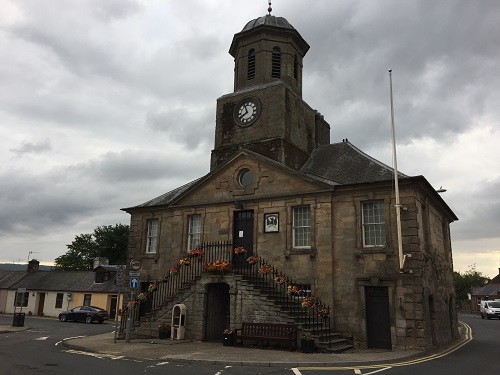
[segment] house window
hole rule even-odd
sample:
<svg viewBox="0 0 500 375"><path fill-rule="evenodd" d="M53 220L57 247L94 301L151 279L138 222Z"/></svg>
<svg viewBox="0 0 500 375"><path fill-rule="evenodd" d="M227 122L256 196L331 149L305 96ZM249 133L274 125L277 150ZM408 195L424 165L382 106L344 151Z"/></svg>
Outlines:
<svg viewBox="0 0 500 375"><path fill-rule="evenodd" d="M28 306L29 292L19 293L16 292L15 301L15 306L18 307L26 307Z"/></svg>
<svg viewBox="0 0 500 375"><path fill-rule="evenodd" d="M310 208L307 206L303 206L299 207L293 207L293 247L296 248L309 248L311 245L311 235L310 212Z"/></svg>
<svg viewBox="0 0 500 375"><path fill-rule="evenodd" d="M364 202L362 205L363 236L363 243L365 247L384 246L386 243L385 222L384 209L384 201L375 201L373 202Z"/></svg>
<svg viewBox="0 0 500 375"><path fill-rule="evenodd" d="M274 46L272 54L272 77L279 78L280 78L281 74L281 52L279 48Z"/></svg>
<svg viewBox="0 0 500 375"><path fill-rule="evenodd" d="M55 308L62 308L63 303L64 293L57 293L56 297Z"/></svg>
<svg viewBox="0 0 500 375"><path fill-rule="evenodd" d="M250 80L255 78L255 71L256 73L255 64L255 50L253 49L252 48L249 52L248 57L247 76L247 80Z"/></svg>
<svg viewBox="0 0 500 375"><path fill-rule="evenodd" d="M201 244L201 215L191 215L189 217L188 240L188 250L198 248Z"/></svg>
<svg viewBox="0 0 500 375"><path fill-rule="evenodd" d="M86 306L91 306L91 294L85 294L84 296L84 300L83 305Z"/></svg>
<svg viewBox="0 0 500 375"><path fill-rule="evenodd" d="M158 229L159 223L158 219L153 219L155 220L149 220L147 224L147 236L146 253L155 253L157 252L158 240Z"/></svg>

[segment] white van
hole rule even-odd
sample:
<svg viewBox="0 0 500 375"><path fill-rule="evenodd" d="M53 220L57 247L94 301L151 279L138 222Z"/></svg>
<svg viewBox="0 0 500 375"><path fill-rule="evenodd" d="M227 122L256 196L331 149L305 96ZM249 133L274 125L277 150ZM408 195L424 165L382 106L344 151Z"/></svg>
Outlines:
<svg viewBox="0 0 500 375"><path fill-rule="evenodd" d="M485 301L481 301L480 310L482 320L486 317L488 319L495 318L499 318L500 320L500 301L494 300L496 301L492 301L486 300Z"/></svg>

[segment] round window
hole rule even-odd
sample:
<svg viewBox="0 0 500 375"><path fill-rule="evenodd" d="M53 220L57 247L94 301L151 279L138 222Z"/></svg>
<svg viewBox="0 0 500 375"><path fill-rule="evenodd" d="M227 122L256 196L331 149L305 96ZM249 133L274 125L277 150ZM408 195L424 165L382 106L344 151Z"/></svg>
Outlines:
<svg viewBox="0 0 500 375"><path fill-rule="evenodd" d="M241 186L247 186L253 183L253 173L252 171L248 169L245 169L241 171L239 175L239 182Z"/></svg>

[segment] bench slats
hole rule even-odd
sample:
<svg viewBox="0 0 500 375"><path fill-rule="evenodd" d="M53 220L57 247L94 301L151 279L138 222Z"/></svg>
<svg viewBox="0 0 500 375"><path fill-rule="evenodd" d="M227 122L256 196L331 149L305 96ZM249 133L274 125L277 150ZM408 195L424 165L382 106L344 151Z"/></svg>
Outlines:
<svg viewBox="0 0 500 375"><path fill-rule="evenodd" d="M253 340L261 342L289 342L289 350L296 350L297 340L297 326L293 324L265 323L253 323L243 322L241 328L235 330L236 336L236 342L237 344L240 340L242 345L244 340Z"/></svg>

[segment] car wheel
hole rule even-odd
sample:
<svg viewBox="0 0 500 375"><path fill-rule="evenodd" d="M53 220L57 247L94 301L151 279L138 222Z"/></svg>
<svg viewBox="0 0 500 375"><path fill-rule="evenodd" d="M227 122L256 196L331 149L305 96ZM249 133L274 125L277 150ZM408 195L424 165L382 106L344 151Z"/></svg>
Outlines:
<svg viewBox="0 0 500 375"><path fill-rule="evenodd" d="M489 316L487 316L487 319L490 320L492 318Z"/></svg>
<svg viewBox="0 0 500 375"><path fill-rule="evenodd" d="M481 319L484 319L484 316L481 312Z"/></svg>
<svg viewBox="0 0 500 375"><path fill-rule="evenodd" d="M67 316L65 315L61 315L59 318L61 322L66 322L67 318Z"/></svg>
<svg viewBox="0 0 500 375"><path fill-rule="evenodd" d="M91 316L87 316L85 320L85 321L87 324L91 324L92 322L92 318Z"/></svg>

